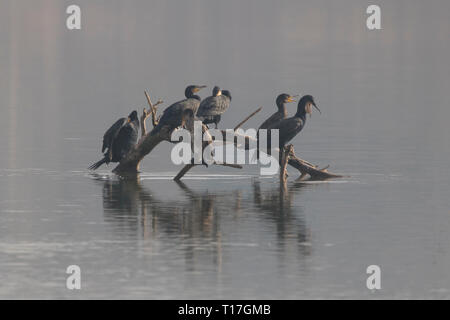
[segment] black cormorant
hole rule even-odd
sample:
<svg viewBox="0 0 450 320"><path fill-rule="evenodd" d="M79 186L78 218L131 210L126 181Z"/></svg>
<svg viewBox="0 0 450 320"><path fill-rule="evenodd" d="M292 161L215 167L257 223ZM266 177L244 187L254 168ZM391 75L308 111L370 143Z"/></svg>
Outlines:
<svg viewBox="0 0 450 320"><path fill-rule="evenodd" d="M265 129L270 130L274 126L275 126L282 120L286 119L287 117L286 103L295 102L294 97L297 97L284 93L277 96L276 100L276 104L278 111L273 114L260 125L257 132L257 138L258 144L257 157L259 160L259 129ZM270 145L270 132L268 132L268 145ZM268 149L269 154L272 153Z"/></svg>
<svg viewBox="0 0 450 320"><path fill-rule="evenodd" d="M185 93L186 99L174 103L165 109L157 125L151 132L152 135L158 133L163 126L170 126L170 131L178 127L182 124L182 119L183 111L187 109L191 109L195 115L200 104L201 98L194 94L207 86L201 85L190 85L185 89Z"/></svg>
<svg viewBox="0 0 450 320"><path fill-rule="evenodd" d="M222 90L221 92L223 96L225 96L229 98L229 99L231 103L232 98L229 90Z"/></svg>
<svg viewBox="0 0 450 320"><path fill-rule="evenodd" d="M321 113L320 109L317 106L314 99L311 95L305 95L299 100L296 114L292 117L282 120L277 124L271 127L271 129L279 129L279 139L280 159L281 161L282 151L284 150L284 146L302 130L305 124L306 120L306 115L312 113L312 105Z"/></svg>
<svg viewBox="0 0 450 320"><path fill-rule="evenodd" d="M215 86L213 90L213 95L204 99L201 103L198 109L197 113L197 117L206 125L214 122L216 130L219 122L223 113L229 108L231 100L231 95L229 91L225 90L221 91L219 87Z"/></svg>
<svg viewBox="0 0 450 320"><path fill-rule="evenodd" d="M284 93L277 96L276 101L276 105L278 109L278 111L271 115L268 119L263 122L259 128L260 129L269 129L280 121L287 118L287 112L285 104L291 102L295 102L294 98L295 97L288 94Z"/></svg>
<svg viewBox="0 0 450 320"><path fill-rule="evenodd" d="M111 162L119 162L124 158L137 142L138 138L139 124L139 120L136 111L132 111L127 118L121 118L108 129L103 138L102 153L107 149L109 150L104 154L104 158L90 166L88 169L95 170L103 164Z"/></svg>
<svg viewBox="0 0 450 320"><path fill-rule="evenodd" d="M130 122L130 117L126 117L128 118L121 118L114 123L105 133L103 137L102 153L104 153L108 148L107 154L110 160L112 159L112 144L115 138L119 132L121 128L129 122Z"/></svg>
<svg viewBox="0 0 450 320"><path fill-rule="evenodd" d="M183 111L182 118L182 125L185 129L189 131L191 135L191 142L190 140L192 154L193 156L195 151L194 146L194 125L195 121L202 121L198 118L197 118L191 109L187 109ZM206 156L209 158L208 161L214 161L213 156L214 158L214 151L212 150L211 154L207 155L203 154L204 149L213 142L212 137L208 131L206 125L202 127L202 151L201 149L202 157L202 164L208 166L203 157Z"/></svg>

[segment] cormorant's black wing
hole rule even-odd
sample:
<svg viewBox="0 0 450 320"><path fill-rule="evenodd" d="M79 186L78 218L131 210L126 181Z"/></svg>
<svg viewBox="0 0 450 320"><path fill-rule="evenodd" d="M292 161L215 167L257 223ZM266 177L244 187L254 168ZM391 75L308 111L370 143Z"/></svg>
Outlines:
<svg viewBox="0 0 450 320"><path fill-rule="evenodd" d="M182 121L182 116L183 112L187 109L191 109L195 115L200 103L197 99L190 98L188 99L182 100L171 105L165 109L159 121L158 125L153 132L158 132L162 126L169 125L175 128L181 125Z"/></svg>
<svg viewBox="0 0 450 320"><path fill-rule="evenodd" d="M212 106L214 103L214 99L217 97L209 96L201 101L201 102L198 109L197 114L198 117L206 116L207 115L209 110Z"/></svg>
<svg viewBox="0 0 450 320"><path fill-rule="evenodd" d="M120 129L117 135L112 143L112 160L117 162L124 158L137 142L138 138L139 123L138 121L134 121L128 123Z"/></svg>
<svg viewBox="0 0 450 320"><path fill-rule="evenodd" d="M104 153L107 148L111 148L114 139L117 135L122 127L127 123L127 118L121 118L115 122L105 133L103 137L102 153Z"/></svg>
<svg viewBox="0 0 450 320"><path fill-rule="evenodd" d="M198 109L197 116L201 117L219 115L223 114L228 108L230 105L230 99L226 96L224 95L220 95L215 97L211 96L207 98L204 99L201 103Z"/></svg>
<svg viewBox="0 0 450 320"><path fill-rule="evenodd" d="M264 121L258 129L270 129L275 126L281 121L285 118L284 117L283 113L278 111L271 115L268 119Z"/></svg>
<svg viewBox="0 0 450 320"><path fill-rule="evenodd" d="M279 141L284 144L288 142L293 138L302 130L304 125L304 121L301 118L297 117L290 117L292 118L285 119L279 122L278 125L272 127L271 129L279 129Z"/></svg>

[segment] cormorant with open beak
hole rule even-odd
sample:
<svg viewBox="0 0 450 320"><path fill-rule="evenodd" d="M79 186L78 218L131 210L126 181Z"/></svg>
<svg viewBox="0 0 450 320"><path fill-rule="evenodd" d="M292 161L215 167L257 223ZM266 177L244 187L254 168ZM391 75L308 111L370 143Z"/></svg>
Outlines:
<svg viewBox="0 0 450 320"><path fill-rule="evenodd" d="M137 111L133 111L127 118L122 118L117 121L108 129L103 138L102 153L107 149L109 150L104 153L104 158L90 166L88 169L95 170L103 164L113 162L120 162L136 144L138 139L139 125L139 121Z"/></svg>
<svg viewBox="0 0 450 320"><path fill-rule="evenodd" d="M268 119L264 121L258 129L269 129L280 121L287 118L287 116L286 103L295 102L294 97L297 97L284 93L277 96L276 101L276 105L278 109L275 113L271 115Z"/></svg>
<svg viewBox="0 0 450 320"><path fill-rule="evenodd" d="M202 120L203 124L207 125L214 122L216 130L221 119L221 115L229 108L231 100L231 93L227 90L221 91L219 87L216 85L213 89L213 95L204 99L201 103L197 112L197 117Z"/></svg>
<svg viewBox="0 0 450 320"><path fill-rule="evenodd" d="M207 86L201 85L190 85L185 89L185 93L186 99L174 103L165 109L159 121L157 126L151 131L152 136L153 135L159 132L163 126L169 126L170 131L182 125L182 117L184 110L189 109L195 114L200 104L201 99L196 93Z"/></svg>

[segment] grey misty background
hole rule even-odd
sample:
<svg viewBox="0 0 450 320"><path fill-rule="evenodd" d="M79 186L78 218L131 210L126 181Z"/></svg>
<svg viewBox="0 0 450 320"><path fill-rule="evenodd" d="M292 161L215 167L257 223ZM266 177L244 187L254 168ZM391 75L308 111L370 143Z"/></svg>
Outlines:
<svg viewBox="0 0 450 320"><path fill-rule="evenodd" d="M0 297L165 298L322 298L334 297L397 298L450 297L449 181L450 53L450 1L246 1L98 1L0 0L0 284ZM101 136L114 120L146 105L144 90L148 90L154 100L161 98L166 102L160 109L182 98L187 84L205 84L210 87L199 95L208 96L215 84L231 91L233 99L230 109L223 115L220 127L231 128L260 105L264 109L245 126L256 127L273 112L277 93L313 94L323 114L314 113L299 136L292 141L299 156L351 176L348 180L319 184L294 184L296 172L289 168L291 200L280 201L277 179L250 179L259 169L251 165L240 171L227 168L194 168L195 178L185 180L189 192L169 180L180 169L169 162L170 144L161 144L142 162L142 180L135 185L123 183L107 175L113 166L100 170L106 181L93 180L85 168L100 157ZM65 268L76 261L85 273L81 292L68 292L65 288ZM382 291L372 293L365 288L365 268L372 263L382 267ZM82 12L82 31L66 30L66 7L72 4L80 5ZM369 31L366 27L366 8L370 3L381 6L382 31ZM207 175L221 173L235 176L219 179ZM295 113L296 104L288 104L289 114Z"/></svg>
<svg viewBox="0 0 450 320"><path fill-rule="evenodd" d="M302 135L301 142L315 141L327 154L327 159L336 159L343 152L351 152L350 156L377 163L377 150L367 150L364 142L375 143L381 148L392 150L410 143L411 149L430 153L430 157L449 153L449 96L446 92L449 84L449 5L447 1L377 1L382 9L382 30L369 32L365 26L367 2L355 1L77 1L82 10L82 31L68 31L65 26L65 8L74 1L2 1L0 13L1 73L0 99L2 109L0 142L3 150L9 151L0 158L0 166L10 168L29 166L69 169L83 168L96 158L101 135L114 120L135 108L141 109L147 105L142 91L147 88L154 99L163 98L166 106L182 98L185 86L191 83L208 84L209 88L201 93L202 97L209 95L214 84L231 90L233 97L232 109L223 116L222 127L231 127L260 105L265 109L246 125L255 128L274 110L274 101L277 94L283 92L314 95L324 112L323 117L315 114ZM72 151L88 148L92 154L77 154ZM146 159L143 168L154 168ZM292 103L289 107L293 114L296 106ZM165 161L157 165L158 169L165 166ZM84 140L67 140L63 138L80 138Z"/></svg>

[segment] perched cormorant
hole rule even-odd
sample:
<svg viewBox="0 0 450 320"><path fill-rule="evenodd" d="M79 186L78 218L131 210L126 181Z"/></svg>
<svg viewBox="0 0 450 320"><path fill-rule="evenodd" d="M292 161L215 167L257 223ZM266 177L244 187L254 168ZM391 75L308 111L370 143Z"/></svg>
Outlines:
<svg viewBox="0 0 450 320"><path fill-rule="evenodd" d="M194 125L195 121L201 121L195 115L191 109L185 109L182 115L182 124L186 130L188 130L191 134L191 147L192 155L194 155ZM202 155L202 163L207 166L208 166L203 156L209 157L208 161L214 161L213 156L214 158L214 151L209 155L204 155L203 152L205 148L213 142L212 137L208 131L206 125L202 127L202 151L201 149Z"/></svg>
<svg viewBox="0 0 450 320"><path fill-rule="evenodd" d="M277 96L276 100L276 104L278 111L273 114L260 125L257 132L257 138L258 144L257 157L259 160L259 129L265 129L270 130L273 126L277 125L280 121L287 118L287 112L285 104L291 102L295 102L294 97L297 97L284 93ZM268 145L270 145L270 134L268 131ZM272 153L268 149L269 154Z"/></svg>
<svg viewBox="0 0 450 320"><path fill-rule="evenodd" d="M229 99L231 103L232 98L229 90L222 90L221 92L223 96L225 96L229 98Z"/></svg>
<svg viewBox="0 0 450 320"><path fill-rule="evenodd" d="M198 109L197 113L197 117L202 120L203 123L207 125L214 122L216 130L219 122L220 122L221 116L230 106L231 98L230 91L226 90L221 91L219 87L215 86L213 90L213 95L204 99L201 103Z"/></svg>
<svg viewBox="0 0 450 320"><path fill-rule="evenodd" d="M104 158L90 166L88 169L95 170L103 164L111 162L119 162L124 158L137 142L138 138L139 124L139 120L136 111L132 111L127 118L122 118L117 121L108 129L103 138L102 153L107 147L108 151L104 154Z"/></svg>
<svg viewBox="0 0 450 320"><path fill-rule="evenodd" d="M182 124L182 117L183 111L187 109L191 109L195 115L200 104L201 98L194 94L207 86L190 85L185 89L185 93L186 99L174 103L165 109L157 125L151 132L152 135L156 134L164 126L170 126L171 131L172 130L178 127Z"/></svg>
<svg viewBox="0 0 450 320"><path fill-rule="evenodd" d="M284 146L302 130L305 124L306 120L306 115L312 113L312 105L321 113L320 109L317 106L314 99L311 95L305 95L299 100L296 114L292 117L282 120L277 124L271 127L271 129L278 129L279 131L280 164L281 162L282 150L284 150Z"/></svg>
<svg viewBox="0 0 450 320"><path fill-rule="evenodd" d="M284 93L277 96L276 101L276 105L278 109L278 111L271 115L268 119L263 122L259 128L260 129L269 129L280 121L287 118L287 112L285 104L291 102L295 102L294 98L295 97L288 94Z"/></svg>
<svg viewBox="0 0 450 320"><path fill-rule="evenodd" d="M214 87L212 92L212 96L214 97L218 96L222 94L222 92L220 88L221 87L215 86Z"/></svg>
<svg viewBox="0 0 450 320"><path fill-rule="evenodd" d="M105 133L103 137L102 153L105 153L106 149L108 149L107 154L110 161L112 158L112 145L114 140L119 132L121 128L129 122L130 122L130 117L125 118L125 117L117 120Z"/></svg>

